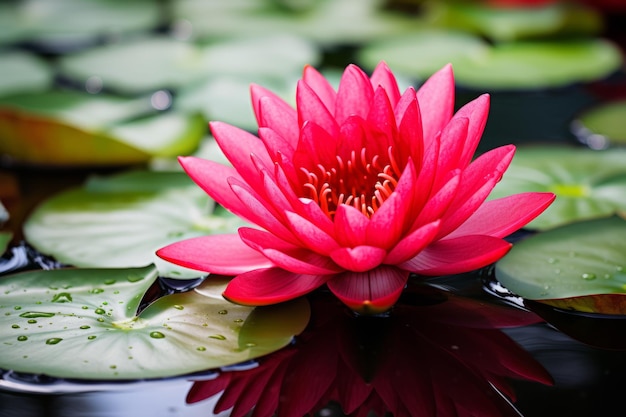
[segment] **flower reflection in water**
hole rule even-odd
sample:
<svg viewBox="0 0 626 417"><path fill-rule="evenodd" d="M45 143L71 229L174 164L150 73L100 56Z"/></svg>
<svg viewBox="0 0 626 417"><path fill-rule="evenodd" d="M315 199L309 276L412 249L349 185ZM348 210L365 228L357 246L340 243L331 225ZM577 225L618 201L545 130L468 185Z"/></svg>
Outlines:
<svg viewBox="0 0 626 417"><path fill-rule="evenodd" d="M311 297L313 320L292 346L259 360L259 366L248 370L224 372L215 380L195 382L186 400L193 403L221 394L215 406L215 413L231 409L231 417L241 417L252 410L252 417L298 417L318 412L332 403L338 405L345 414L364 417L373 411L379 416L389 412L396 416L519 416L509 400L515 401L515 394L507 381L511 378L552 384L551 377L544 368L500 329L531 324L540 321L533 313L467 298L421 284L408 288L389 316L383 317L356 316L327 293L317 293Z"/></svg>

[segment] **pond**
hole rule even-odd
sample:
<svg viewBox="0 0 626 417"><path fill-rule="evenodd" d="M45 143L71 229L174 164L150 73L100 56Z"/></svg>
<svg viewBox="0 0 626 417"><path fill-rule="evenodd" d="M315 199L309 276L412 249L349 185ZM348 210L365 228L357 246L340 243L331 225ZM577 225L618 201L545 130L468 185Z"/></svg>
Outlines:
<svg viewBox="0 0 626 417"><path fill-rule="evenodd" d="M139 2L19 0L0 5L0 250L0 416L335 416L620 416L626 374L625 266L626 194L624 28L626 9L617 2L512 2L239 0L235 2L144 0ZM483 182L488 184L510 157L509 144L518 146L513 161L484 204L515 194L525 195L508 206L514 226L475 207L488 239L476 240L471 233L461 249L431 252L443 223L456 223L456 215L434 209L449 184L469 166L485 163ZM384 203L400 192L420 213L399 209L381 224ZM331 163L327 157L334 138L362 146L360 160L337 145ZM488 119L471 165L468 150L488 107ZM369 180L376 188L370 205L354 190ZM329 199L318 177L328 183L353 193ZM411 85L418 91L416 112L399 94ZM383 86L381 95L362 80L352 62ZM427 188L428 198L405 190L399 178ZM240 276L262 276L269 269L276 279L261 286ZM426 261L406 255L427 240L421 250L436 254ZM204 238L238 231L237 244L227 237L204 246ZM299 165L306 179L302 188L294 185L293 165ZM315 281L299 287L288 282L289 273ZM283 209L294 202L316 205L313 211ZM302 142L286 145L292 122ZM446 105L463 114L446 125ZM379 221L376 231L365 237L363 222ZM480 180L467 181L474 195L484 192ZM226 196L215 176L231 176ZM461 213L466 206L451 198L448 206ZM403 122L405 117L419 125L419 136ZM410 145L381 137L411 137ZM549 208L540 193L557 195ZM413 173L408 167L414 158L424 161ZM260 135L268 160L261 158L257 140ZM240 173L217 167L232 163ZM394 74L380 70L383 60ZM440 135L432 131L441 118ZM373 182L372 166L381 171Z"/></svg>

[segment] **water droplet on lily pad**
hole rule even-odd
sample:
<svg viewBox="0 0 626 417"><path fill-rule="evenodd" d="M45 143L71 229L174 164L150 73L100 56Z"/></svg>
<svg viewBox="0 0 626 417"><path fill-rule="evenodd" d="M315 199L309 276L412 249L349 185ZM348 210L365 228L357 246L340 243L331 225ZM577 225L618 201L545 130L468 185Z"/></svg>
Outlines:
<svg viewBox="0 0 626 417"><path fill-rule="evenodd" d="M202 346L200 346L196 348L196 350L201 351L206 351L206 347Z"/></svg>
<svg viewBox="0 0 626 417"><path fill-rule="evenodd" d="M38 323L37 322L37 321L33 319L29 319L27 322L27 323L32 324Z"/></svg>
<svg viewBox="0 0 626 417"><path fill-rule="evenodd" d="M64 303L68 302L72 302L72 298L71 294L66 292L62 292L54 295L51 301L54 302Z"/></svg>
<svg viewBox="0 0 626 417"><path fill-rule="evenodd" d="M226 310L221 310L217 312L219 313L217 314L224 315L228 313L228 311Z"/></svg>
<svg viewBox="0 0 626 417"><path fill-rule="evenodd" d="M87 337L88 340L92 340L96 339L97 336L93 335L91 335Z"/></svg>
<svg viewBox="0 0 626 417"><path fill-rule="evenodd" d="M84 326L80 326L80 329L88 329L91 327L87 325L82 325Z"/></svg>
<svg viewBox="0 0 626 417"><path fill-rule="evenodd" d="M17 339L19 341L24 341L28 340L28 337L26 336L21 335L23 336L18 336Z"/></svg>
<svg viewBox="0 0 626 417"><path fill-rule="evenodd" d="M592 273L583 273L581 276L582 279L590 281L596 279L596 275Z"/></svg>
<svg viewBox="0 0 626 417"><path fill-rule="evenodd" d="M226 337L220 334L218 334L209 336L211 338L219 340L226 340Z"/></svg>
<svg viewBox="0 0 626 417"><path fill-rule="evenodd" d="M185 308L181 305L175 305L172 307L178 310L182 310Z"/></svg>
<svg viewBox="0 0 626 417"><path fill-rule="evenodd" d="M89 292L93 294L99 294L104 292L104 289L98 288L94 288L89 291Z"/></svg>
<svg viewBox="0 0 626 417"><path fill-rule="evenodd" d="M54 313L44 312L28 311L30 312L25 312L21 314L20 313L20 317L27 318L47 318L52 317L56 314Z"/></svg>
<svg viewBox="0 0 626 417"><path fill-rule="evenodd" d="M165 336L163 333L156 331L154 331L150 333L150 337L157 339L161 339L166 337Z"/></svg>
<svg viewBox="0 0 626 417"><path fill-rule="evenodd" d="M132 274L127 276L127 280L132 283L140 281L144 279L144 277L140 275L136 275Z"/></svg>
<svg viewBox="0 0 626 417"><path fill-rule="evenodd" d="M59 343L64 339L60 338L48 338L45 343L48 345L55 345Z"/></svg>
<svg viewBox="0 0 626 417"><path fill-rule="evenodd" d="M106 311L105 310L101 308L97 308L96 310L95 308L95 313L101 315L106 313Z"/></svg>
<svg viewBox="0 0 626 417"><path fill-rule="evenodd" d="M116 283L116 280L114 279L108 279L104 281L104 284L107 285L111 285Z"/></svg>

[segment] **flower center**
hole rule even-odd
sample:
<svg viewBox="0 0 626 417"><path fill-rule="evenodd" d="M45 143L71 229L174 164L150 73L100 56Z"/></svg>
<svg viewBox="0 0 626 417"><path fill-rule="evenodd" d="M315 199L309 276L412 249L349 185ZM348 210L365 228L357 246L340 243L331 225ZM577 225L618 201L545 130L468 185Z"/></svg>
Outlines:
<svg viewBox="0 0 626 417"><path fill-rule="evenodd" d="M358 152L352 151L347 159L337 156L332 166L326 166L319 164L311 170L300 168L306 178L303 186L307 197L316 202L332 220L339 205L344 204L353 206L369 217L380 207L396 188L401 171L393 155L392 149L390 145L385 156L375 155L370 159L367 154L367 149L363 148Z"/></svg>

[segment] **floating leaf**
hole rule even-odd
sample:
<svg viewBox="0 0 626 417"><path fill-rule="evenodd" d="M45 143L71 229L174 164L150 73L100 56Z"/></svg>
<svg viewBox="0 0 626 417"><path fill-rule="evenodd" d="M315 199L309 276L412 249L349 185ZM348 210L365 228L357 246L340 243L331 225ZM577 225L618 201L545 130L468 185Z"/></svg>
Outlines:
<svg viewBox="0 0 626 417"><path fill-rule="evenodd" d="M534 235L518 242L506 256L496 263L495 273L497 278L507 289L524 298L545 302L560 307L589 312L614 313L626 314L626 239L626 220L616 217L574 223Z"/></svg>
<svg viewBox="0 0 626 417"><path fill-rule="evenodd" d="M24 52L13 51L9 52L0 53L0 96L4 96L21 92L40 91L46 90L52 85L53 75L51 68L42 60L36 56L32 54Z"/></svg>
<svg viewBox="0 0 626 417"><path fill-rule="evenodd" d="M12 233L8 232L0 232L0 256L6 251L12 239Z"/></svg>
<svg viewBox="0 0 626 417"><path fill-rule="evenodd" d="M0 368L64 378L112 380L154 378L179 375L233 364L275 351L288 344L294 335L302 331L310 319L308 303L303 299L266 309L238 306L216 297L208 297L195 290L161 297L138 314L138 308L143 295L157 278L157 270L152 266L139 269L66 269L29 272L8 276L0 280L0 292L4 295L0 304ZM219 292L225 285L224 279L212 278L200 285L204 292ZM251 333L259 337L240 336L248 326L253 329ZM263 319L268 314L272 320Z"/></svg>
<svg viewBox="0 0 626 417"><path fill-rule="evenodd" d="M560 87L579 82L588 82L606 77L620 68L622 64L621 52L614 44L606 40L596 38L584 40L532 41L497 44L491 47L488 53L472 56L468 59L459 60L455 68L455 76L459 84L475 88L506 89L536 89Z"/></svg>
<svg viewBox="0 0 626 417"><path fill-rule="evenodd" d="M60 61L60 70L65 76L82 84L96 76L103 88L128 93L136 93L149 92L161 89L177 89L194 82L201 82L212 76L225 75L233 75L246 76L248 83L253 81L260 75L267 75L277 77L286 74L300 73L304 65L317 63L320 57L317 48L309 41L291 36L278 35L223 41L204 46L200 46L166 37L153 37L90 49L84 52L65 57Z"/></svg>
<svg viewBox="0 0 626 417"><path fill-rule="evenodd" d="M579 118L573 122L572 127L575 134L582 142L595 149L603 149L607 147L611 144L626 144L626 125L623 120L626 120L626 99L602 104L588 110L581 114Z"/></svg>
<svg viewBox="0 0 626 417"><path fill-rule="evenodd" d="M197 114L157 113L152 106L149 98L132 99L67 91L50 91L44 93L16 95L0 98L0 151L21 162L54 166L81 165L119 165L145 162L154 156L173 156L192 152L206 133L205 120Z"/></svg>
<svg viewBox="0 0 626 417"><path fill-rule="evenodd" d="M608 41L599 39L581 40L539 41L514 42L491 45L480 38L469 33L436 31L425 31L409 36L400 36L392 38L385 38L364 47L359 54L359 59L369 68L373 68L380 59L384 60L392 67L405 74L425 78L450 61L454 65L455 77L458 85L479 89L522 90L560 87L574 83L595 80L609 75L620 68L622 62L621 53L617 47Z"/></svg>
<svg viewBox="0 0 626 417"><path fill-rule="evenodd" d="M557 197L553 204L540 216L526 226L526 228L544 230L575 221L609 216L626 208L626 152L619 150L596 151L584 148L549 146L535 146L533 147L519 147L512 163L505 173L501 182L497 184L489 198L496 198L525 191L543 191L556 193Z"/></svg>
<svg viewBox="0 0 626 417"><path fill-rule="evenodd" d="M577 34L595 34L602 28L602 20L600 15L592 9L572 6L568 4L554 3L541 6L527 7L522 6L496 7L486 4L466 2L432 2L428 9L428 14L433 20L434 24L456 29L467 30L481 35L496 41L509 41L527 38L559 34L566 32L571 32Z"/></svg>
<svg viewBox="0 0 626 417"><path fill-rule="evenodd" d="M95 178L87 182L83 187L66 191L54 196L35 209L24 225L24 235L27 241L41 252L53 256L60 262L81 267L134 267L157 263L161 269L162 262L154 254L155 250L165 245L185 238L220 232L230 232L242 222L223 210L222 215L214 214L214 202L182 172L154 172L135 171L104 178Z"/></svg>
<svg viewBox="0 0 626 417"><path fill-rule="evenodd" d="M79 0L30 0L17 2L3 2L0 6L0 42L13 42L18 41L34 43L40 48L53 52L64 52L93 44L107 37L114 38L126 33L151 29L159 25L161 17L158 2L151 0L137 0L130 2L111 0L94 0L86 2Z"/></svg>

